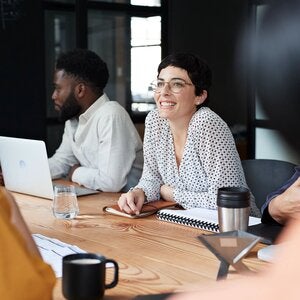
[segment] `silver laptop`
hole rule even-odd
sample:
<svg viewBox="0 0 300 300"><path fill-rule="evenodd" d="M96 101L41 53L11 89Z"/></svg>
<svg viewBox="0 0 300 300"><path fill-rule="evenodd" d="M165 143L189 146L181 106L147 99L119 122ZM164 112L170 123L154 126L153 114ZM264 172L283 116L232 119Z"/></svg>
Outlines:
<svg viewBox="0 0 300 300"><path fill-rule="evenodd" d="M40 140L34 140L0 136L0 160L5 186L8 190L16 192L23 193L45 198L52 199L54 195L53 190L53 184L51 178L46 148L44 142ZM81 196L100 192L94 190L82 187L76 187L76 195Z"/></svg>

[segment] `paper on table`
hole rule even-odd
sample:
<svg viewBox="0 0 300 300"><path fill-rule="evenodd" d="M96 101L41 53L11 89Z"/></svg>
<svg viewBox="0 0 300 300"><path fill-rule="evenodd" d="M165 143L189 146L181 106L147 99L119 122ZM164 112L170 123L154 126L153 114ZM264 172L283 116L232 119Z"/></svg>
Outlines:
<svg viewBox="0 0 300 300"><path fill-rule="evenodd" d="M71 254L82 253L86 253L86 251L81 249L75 245L68 244L61 241L57 239L52 238L39 234L32 234L33 238L39 250L44 261L50 265L53 269L55 273L57 278L62 276L62 260L64 256ZM113 267L110 263L105 266L109 267Z"/></svg>
<svg viewBox="0 0 300 300"><path fill-rule="evenodd" d="M217 232L219 231L218 224L218 211L216 210L204 208L192 208L190 209L181 210L175 209L163 209L157 212L157 217L161 220L194 227L203 229ZM250 216L249 219L249 226L261 223L261 220L262 219Z"/></svg>
<svg viewBox="0 0 300 300"><path fill-rule="evenodd" d="M65 243L53 238L50 238L40 234L33 234L33 238L39 250L44 261L50 265L53 269L57 277L62 277L62 258L67 255L71 254L80 253L85 253L85 251L76 246Z"/></svg>

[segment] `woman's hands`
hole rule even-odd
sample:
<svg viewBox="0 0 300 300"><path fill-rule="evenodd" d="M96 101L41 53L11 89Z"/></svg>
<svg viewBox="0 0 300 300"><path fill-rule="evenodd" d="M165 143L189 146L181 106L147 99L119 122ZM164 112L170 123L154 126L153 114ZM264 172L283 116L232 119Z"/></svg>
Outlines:
<svg viewBox="0 0 300 300"><path fill-rule="evenodd" d="M118 201L118 204L121 210L129 214L134 214L138 215L140 212L143 205L145 201L145 194L143 190L138 188L130 191L121 195ZM168 185L162 185L160 189L161 198L165 200L167 200L174 201L173 192L174 188Z"/></svg>
<svg viewBox="0 0 300 300"><path fill-rule="evenodd" d="M130 191L121 195L118 201L118 204L121 210L129 214L134 214L138 215L140 212L143 205L145 201L145 194L143 190L141 189L134 189Z"/></svg>

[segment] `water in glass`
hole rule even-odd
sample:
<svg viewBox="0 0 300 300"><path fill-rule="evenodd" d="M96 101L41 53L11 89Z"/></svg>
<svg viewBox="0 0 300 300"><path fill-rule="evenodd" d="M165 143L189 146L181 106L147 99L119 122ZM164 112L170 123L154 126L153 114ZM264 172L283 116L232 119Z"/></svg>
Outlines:
<svg viewBox="0 0 300 300"><path fill-rule="evenodd" d="M66 187L56 186L54 189L54 197L53 204L52 208L54 216L59 219L72 219L76 217L79 212L79 209L77 201L77 197L76 195L74 186L70 186Z"/></svg>

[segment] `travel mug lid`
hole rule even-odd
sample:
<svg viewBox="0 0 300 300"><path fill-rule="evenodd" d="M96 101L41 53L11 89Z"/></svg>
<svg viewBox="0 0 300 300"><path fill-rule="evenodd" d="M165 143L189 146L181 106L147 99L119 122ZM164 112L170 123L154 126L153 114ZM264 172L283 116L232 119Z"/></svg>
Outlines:
<svg viewBox="0 0 300 300"><path fill-rule="evenodd" d="M230 208L240 208L249 207L250 205L250 193L248 189L243 187L223 187L218 189L217 200L217 206L221 207Z"/></svg>

